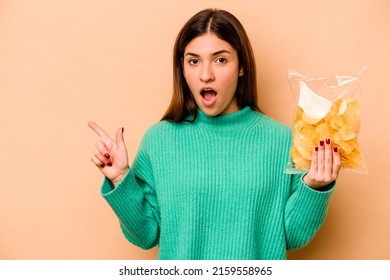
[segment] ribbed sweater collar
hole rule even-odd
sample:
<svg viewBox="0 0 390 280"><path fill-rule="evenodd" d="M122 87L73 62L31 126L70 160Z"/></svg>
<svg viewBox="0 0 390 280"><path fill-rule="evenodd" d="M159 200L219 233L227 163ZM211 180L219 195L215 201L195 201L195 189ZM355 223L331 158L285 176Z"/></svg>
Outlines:
<svg viewBox="0 0 390 280"><path fill-rule="evenodd" d="M234 113L224 115L220 115L212 117L205 114L198 108L197 115L198 113L196 120L193 122L197 125L203 128L211 130L223 131L227 131L238 130L246 128L252 124L256 120L257 112L251 109L252 108L248 106Z"/></svg>

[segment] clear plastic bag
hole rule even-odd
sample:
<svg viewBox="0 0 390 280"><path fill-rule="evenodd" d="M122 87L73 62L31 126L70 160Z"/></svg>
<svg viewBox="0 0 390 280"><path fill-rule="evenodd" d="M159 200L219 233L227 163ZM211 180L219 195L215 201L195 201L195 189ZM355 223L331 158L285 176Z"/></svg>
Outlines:
<svg viewBox="0 0 390 280"><path fill-rule="evenodd" d="M288 70L288 76L292 94L296 104L293 122L293 144L290 153L290 159L286 167L285 172L291 174L307 172L310 168L313 148L318 145L319 140L330 139L333 145L338 147L341 158L341 163L342 169L350 170L364 174L368 173L366 164L363 158L360 146L358 140L358 136L360 132L360 108L362 99L361 88L361 79L366 67L363 67L358 73L349 75L318 76L301 74L295 70Z"/></svg>

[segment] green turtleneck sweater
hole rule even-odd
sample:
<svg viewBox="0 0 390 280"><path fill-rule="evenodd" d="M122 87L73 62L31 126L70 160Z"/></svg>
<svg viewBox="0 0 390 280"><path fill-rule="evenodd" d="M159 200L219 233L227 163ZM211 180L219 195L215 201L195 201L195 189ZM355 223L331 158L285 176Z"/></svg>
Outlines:
<svg viewBox="0 0 390 280"><path fill-rule="evenodd" d="M106 177L100 191L119 219L121 228L126 238L134 244L145 249L151 248L159 244L159 259L285 259L287 250L302 247L311 240L325 219L330 198L334 188L334 184L322 191L313 190L304 184L301 175L284 174L284 167L288 161L291 144L291 132L288 127L246 107L236 113L214 117L210 117L199 111L195 121L177 123L162 121L152 126L146 133L141 143L138 153L130 170L115 189Z"/></svg>

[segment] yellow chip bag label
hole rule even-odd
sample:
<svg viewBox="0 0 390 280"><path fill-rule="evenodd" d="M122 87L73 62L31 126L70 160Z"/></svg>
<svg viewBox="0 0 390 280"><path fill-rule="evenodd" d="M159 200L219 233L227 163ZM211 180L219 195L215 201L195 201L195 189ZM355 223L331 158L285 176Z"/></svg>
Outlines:
<svg viewBox="0 0 390 280"><path fill-rule="evenodd" d="M317 146L320 140L330 139L333 146L337 146L341 157L341 167L366 174L367 170L358 141L358 137L361 129L360 116L360 75L334 76L331 84L329 77L315 76L306 77L293 70L289 70L289 75L291 87L297 101L297 105L294 114L292 132L292 145L290 153L290 161L287 165L286 169L286 173L301 173L305 172L310 168L313 149Z"/></svg>

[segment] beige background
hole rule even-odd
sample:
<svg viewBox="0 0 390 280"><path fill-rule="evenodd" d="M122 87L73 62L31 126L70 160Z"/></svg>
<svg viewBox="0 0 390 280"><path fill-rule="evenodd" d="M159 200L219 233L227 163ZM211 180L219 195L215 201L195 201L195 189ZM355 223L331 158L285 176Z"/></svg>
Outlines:
<svg viewBox="0 0 390 280"><path fill-rule="evenodd" d="M363 0L227 1L199 0L190 2L177 0L158 1L90 0L77 1L61 0L0 0L0 170L1 174L0 195L0 259L154 259L157 255L157 248L145 251L131 245L122 236L116 218L99 193L102 176L89 160L94 150L95 135L87 126L88 120L94 120L113 135L118 127L124 126L129 155L132 160L142 136L148 127L159 120L168 105L171 95L171 52L176 34L187 19L202 8L213 7L227 9L238 17L246 28L253 45L258 66L259 94L262 109L271 117L290 125L295 104L291 96L287 78L287 69L294 68L306 73L331 74L341 72L355 72L366 64L367 68L363 78L364 95L360 141L369 170L369 176L343 171L331 202L328 218L323 227L307 247L289 254L289 259L390 259L390 180L389 172L390 152L389 148L390 134L388 129L390 96L390 0Z"/></svg>

